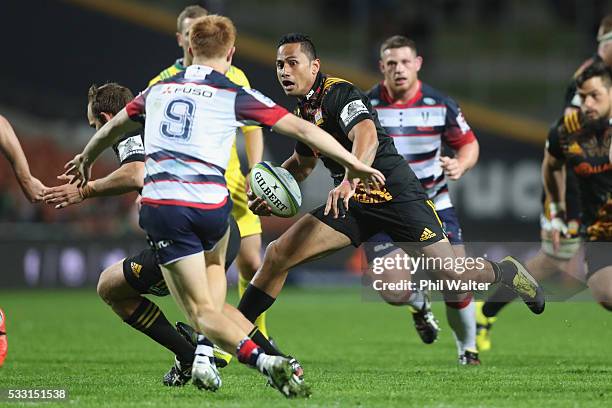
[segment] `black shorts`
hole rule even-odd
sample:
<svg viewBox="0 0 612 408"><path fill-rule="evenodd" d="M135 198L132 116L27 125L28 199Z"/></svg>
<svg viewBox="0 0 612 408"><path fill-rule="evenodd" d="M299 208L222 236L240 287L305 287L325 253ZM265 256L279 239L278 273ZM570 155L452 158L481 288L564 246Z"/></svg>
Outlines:
<svg viewBox="0 0 612 408"><path fill-rule="evenodd" d="M405 242L418 243L425 246L439 241L445 237L440 220L435 210L434 204L429 200L398 201L394 200L387 202L372 204L361 203L351 199L344 218L339 217L334 219L331 213L324 217L325 205L317 208L311 212L312 215L335 230L347 236L355 247L360 246L362 242L366 242L374 235L384 231L394 242Z"/></svg>
<svg viewBox="0 0 612 408"><path fill-rule="evenodd" d="M124 259L123 264L123 273L126 280L131 287L141 294L149 294L157 296L167 296L169 292L165 282L155 253L153 249L148 248L135 255ZM240 233L237 225L233 217L230 217L230 234L226 256L226 271L230 267L238 254L240 247Z"/></svg>

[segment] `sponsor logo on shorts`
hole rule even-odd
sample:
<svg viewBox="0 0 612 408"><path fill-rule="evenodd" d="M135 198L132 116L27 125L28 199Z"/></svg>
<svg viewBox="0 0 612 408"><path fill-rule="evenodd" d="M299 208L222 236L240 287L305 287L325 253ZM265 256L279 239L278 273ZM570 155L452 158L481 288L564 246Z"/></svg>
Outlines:
<svg viewBox="0 0 612 408"><path fill-rule="evenodd" d="M420 240L421 242L426 241L432 238L436 237L436 233L432 231L428 228L426 227L423 231L420 237Z"/></svg>
<svg viewBox="0 0 612 408"><path fill-rule="evenodd" d="M140 274L142 269L142 265L139 264L134 262L131 262L130 265L131 270L134 276L138 278L140 277Z"/></svg>
<svg viewBox="0 0 612 408"><path fill-rule="evenodd" d="M159 250L160 249L166 248L170 246L174 242L171 240L163 240L155 243L155 248Z"/></svg>

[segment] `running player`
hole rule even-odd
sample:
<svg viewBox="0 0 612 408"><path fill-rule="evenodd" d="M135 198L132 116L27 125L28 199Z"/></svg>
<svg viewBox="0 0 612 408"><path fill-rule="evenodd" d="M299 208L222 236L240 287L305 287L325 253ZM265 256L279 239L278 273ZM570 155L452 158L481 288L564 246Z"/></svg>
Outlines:
<svg viewBox="0 0 612 408"><path fill-rule="evenodd" d="M544 279L549 276L562 273L572 276L583 276L585 267L584 260L584 255L580 250L581 246L580 221L580 191L577 178L571 167L566 167L565 172L566 177L564 198L567 233L553 236L553 231L551 214L558 212L556 205L546 200L543 191L543 211L540 218L541 222L541 232L542 248L535 257L527 261L527 267L534 272L534 276L539 279ZM580 98L576 91L576 78L588 67L596 62L604 62L607 66L612 66L612 15L608 15L601 20L597 35L598 45L597 51L593 56L582 63L573 76L572 80L566 91L564 110L565 119L570 127L572 123L577 123L580 109ZM513 294L501 286L486 302L477 302L477 346L480 351L489 351L492 345L491 338L491 330L500 311L515 298ZM556 124L550 132L556 132Z"/></svg>
<svg viewBox="0 0 612 408"><path fill-rule="evenodd" d="M182 323L177 323L176 330L168 321L164 314L155 303L147 299L143 295L166 296L169 292L151 248L146 248L138 254L125 258L105 269L101 274L98 282L97 291L99 295L125 323L146 335L175 354L175 363L163 379L164 386L183 386L190 380L195 348L190 327ZM44 197L45 202L61 208L80 203L84 200L96 197L117 195L142 190L144 177L144 147L141 128L123 135L112 147L120 164L119 168L105 177L90 181L82 188L70 183L46 189ZM101 86L92 85L88 92L87 118L90 126L98 130L134 98L132 93L128 88L115 83L108 83ZM237 254L241 242L236 222L231 218L231 231L226 260L226 269L230 266ZM266 338L255 328L250 337L270 353ZM70 177L64 174L58 179L68 181Z"/></svg>
<svg viewBox="0 0 612 408"><path fill-rule="evenodd" d="M16 136L12 127L6 118L0 115L0 152L9 162L19 184L26 198L33 203L39 202L42 200L45 187L39 180L31 175L28 163L22 148ZM4 311L0 307L0 366L2 366L7 355L8 349L8 343L6 329L6 316Z"/></svg>
<svg viewBox="0 0 612 408"><path fill-rule="evenodd" d="M485 261L480 265L473 265L460 274L454 270L455 253L444 233L433 204L428 198L419 181L402 156L398 154L392 140L380 125L376 113L366 96L348 81L322 74L313 42L303 34L287 34L280 39L277 51L276 67L278 80L286 94L298 98L297 114L330 133L347 149L364 162L380 170L386 177L385 188L367 191L360 185L355 189L339 164L319 151L298 141L292 156L281 165L290 172L299 183L311 173L320 157L329 170L336 186L329 194L327 203L304 216L267 247L263 263L248 287L239 305L239 310L252 322L273 304L284 285L289 269L306 261L332 253L351 244L357 247L376 233L385 232L407 252L412 253L416 245L428 259L449 259L453 261L431 272L443 282L502 282L518 291L534 313L541 313L545 305L540 287L514 258L508 257L499 263ZM253 198L250 208L260 215L270 215L270 208L260 198Z"/></svg>
<svg viewBox="0 0 612 408"><path fill-rule="evenodd" d="M385 179L381 173L361 163L329 135L312 125L292 115L259 92L238 86L224 76L230 66L234 52L235 28L229 18L213 15L196 19L190 30L190 47L194 62L185 71L151 86L131 102L95 134L82 153L67 164L69 173L80 179L80 186L88 182L91 166L102 150L118 139L121 134L135 129L139 125L133 120L146 112L145 135L145 173L140 223L147 232L170 293L198 331L203 333L225 350L233 350L240 362L257 369L285 396L306 396L310 393L303 382L294 379L289 358L268 355L246 335L254 327L236 309L225 303L226 280L224 267L228 236L228 221L232 203L224 179L237 127L252 122L264 124L316 148L346 166L348 177L368 182ZM203 337L197 346L191 378L201 389L216 390L222 384L212 357L212 343Z"/></svg>
<svg viewBox="0 0 612 408"><path fill-rule="evenodd" d="M565 167L571 167L576 175L580 191L582 213L581 222L585 241L586 259L588 270L586 281L595 299L605 308L612 311L612 264L609 257L612 239L612 165L610 159L612 132L612 68L602 61L593 63L582 71L576 79L576 88L581 102L579 120L572 123L562 120L556 130L549 134L543 165L543 179L547 197L556 211L552 215L552 227L554 236L564 234L566 230L565 204L563 200L564 178L560 175Z"/></svg>
<svg viewBox="0 0 612 408"><path fill-rule="evenodd" d="M397 35L386 39L381 45L379 67L385 79L369 91L368 96L386 133L391 136L398 151L410 165L430 199L434 203L446 234L458 257L466 257L460 225L448 191L447 179L457 180L477 163L479 152L479 145L474 134L465 120L459 107L454 100L419 80L418 75L422 65L422 57L418 55L415 42L405 37ZM459 294L445 293L447 319L455 337L460 363L466 365L480 365L476 343L476 328L472 293ZM431 343L436 339L439 328L432 314L427 294L415 290L410 296L408 303L411 307L416 328L424 343ZM375 257L394 256L402 250L393 245L367 245L366 254L370 263ZM385 232L372 237L369 242L392 243L391 237ZM456 152L452 158L442 154L443 144Z"/></svg>
<svg viewBox="0 0 612 408"><path fill-rule="evenodd" d="M242 296L247 285L261 264L262 229L260 219L248 209L246 193L247 189L247 179L242 173L236 145L233 145L229 163L225 175L227 185L233 202L232 215L237 222L242 240L237 259L239 296ZM149 86L185 70L192 62L192 57L189 52L189 31L194 19L208 15L207 10L198 5L192 5L185 8L178 16L176 38L179 46L183 52L183 57L167 68L149 82ZM241 130L245 138L245 144L249 167L249 171L254 165L262 160L263 154L263 134L260 126L242 126ZM232 65L226 74L231 81L246 88L250 88L249 81L242 70ZM255 323L267 338L268 332L266 321L266 315L262 314ZM224 358L229 362L230 354L216 352L217 356Z"/></svg>

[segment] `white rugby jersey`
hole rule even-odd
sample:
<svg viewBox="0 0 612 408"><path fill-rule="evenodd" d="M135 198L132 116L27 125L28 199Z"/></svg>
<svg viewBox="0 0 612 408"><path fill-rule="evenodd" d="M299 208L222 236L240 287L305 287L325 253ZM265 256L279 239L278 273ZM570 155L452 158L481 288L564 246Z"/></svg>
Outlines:
<svg viewBox="0 0 612 408"><path fill-rule="evenodd" d="M236 85L220 73L207 66L193 65L176 75L153 85L145 90L126 106L127 113L133 119L145 113L145 177L142 195L142 203L186 206L207 209L218 208L225 204L229 196L224 176L229 159L237 128L249 124L272 126L289 112L257 91Z"/></svg>
<svg viewBox="0 0 612 408"><path fill-rule="evenodd" d="M431 87L419 81L419 90L413 99L404 104L394 102L382 83L377 85L367 93L372 105L376 109L379 120L382 126L389 135L393 137L394 143L398 151L407 161L426 191L429 197L434 203L437 210L442 210L453 206L449 195L447 182L439 159L441 154L442 142L455 150L477 139L465 120L459 107L454 100Z"/></svg>

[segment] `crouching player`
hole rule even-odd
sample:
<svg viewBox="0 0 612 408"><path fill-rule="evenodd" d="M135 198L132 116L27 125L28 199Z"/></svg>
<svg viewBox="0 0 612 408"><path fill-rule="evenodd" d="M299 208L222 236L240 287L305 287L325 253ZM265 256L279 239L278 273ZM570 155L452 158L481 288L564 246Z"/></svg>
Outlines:
<svg viewBox="0 0 612 408"><path fill-rule="evenodd" d="M214 15L199 18L192 25L190 39L193 64L183 72L157 83L140 94L95 134L82 153L67 164L69 173L80 179L79 185L85 185L89 179L91 166L100 153L122 134L137 128L138 123L131 119L146 113L145 136L145 173L140 223L147 233L155 252L170 293L197 330L225 350L232 351L240 362L257 369L286 397L309 396L308 386L294 377L289 358L266 354L247 334L254 326L236 309L225 303L226 283L224 267L229 234L229 215L232 206L224 176L237 128L245 124L260 123L297 139L321 151L346 167L349 180L361 179L364 183L385 181L381 173L361 163L329 135L310 124L292 115L269 99L256 91L243 88L229 81L223 74L229 69L235 49L235 28L228 18ZM215 391L221 386L221 379L213 361L212 343L202 336L197 347L192 372L192 381L201 388Z"/></svg>

